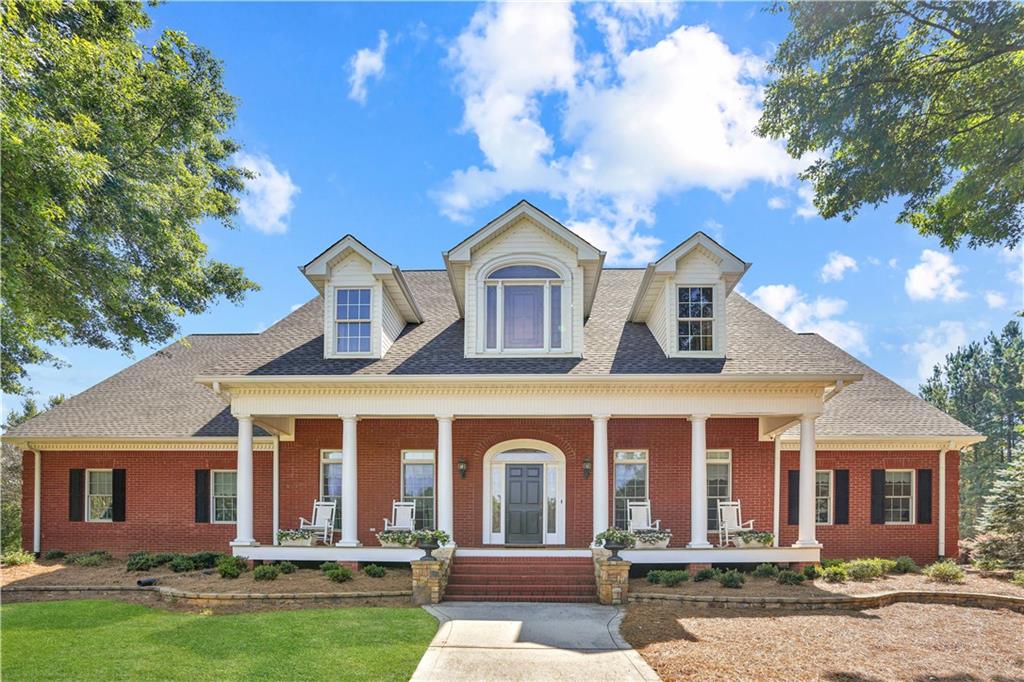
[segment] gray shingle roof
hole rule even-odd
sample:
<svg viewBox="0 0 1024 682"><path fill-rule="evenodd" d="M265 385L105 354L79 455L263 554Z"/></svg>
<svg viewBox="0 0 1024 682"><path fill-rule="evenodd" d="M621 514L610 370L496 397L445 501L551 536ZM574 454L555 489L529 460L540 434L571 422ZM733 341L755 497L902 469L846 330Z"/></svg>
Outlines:
<svg viewBox="0 0 1024 682"><path fill-rule="evenodd" d="M382 360L323 359L322 301L318 296L261 334L192 335L187 345L173 344L5 434L15 438L149 438L230 437L238 432L225 401L194 381L198 375L316 375L559 374L586 375L661 374L864 374L864 381L851 385L829 403L818 422L820 437L872 435L972 435L973 431L910 394L819 336L794 333L736 293L727 298L728 359L667 359L646 326L625 321L643 271L606 269L602 275L592 314L585 326L585 359L467 359L463 357L463 328L445 271L413 271L405 273L426 321L407 327Z"/></svg>

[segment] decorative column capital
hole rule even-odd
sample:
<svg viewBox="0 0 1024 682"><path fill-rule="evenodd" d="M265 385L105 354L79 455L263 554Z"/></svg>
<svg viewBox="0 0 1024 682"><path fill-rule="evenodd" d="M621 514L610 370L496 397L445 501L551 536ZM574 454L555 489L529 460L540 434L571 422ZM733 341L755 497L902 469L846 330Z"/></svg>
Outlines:
<svg viewBox="0 0 1024 682"><path fill-rule="evenodd" d="M439 414L435 415L435 419L440 422L450 422L454 421L454 416L450 414Z"/></svg>
<svg viewBox="0 0 1024 682"><path fill-rule="evenodd" d="M600 414L598 415L592 415L591 417L592 421L597 422L605 422L610 420L611 415L605 414Z"/></svg>
<svg viewBox="0 0 1024 682"><path fill-rule="evenodd" d="M710 415L706 414L692 414L687 417L688 421L692 422L699 421L703 422L710 418Z"/></svg>
<svg viewBox="0 0 1024 682"><path fill-rule="evenodd" d="M240 414L232 413L236 420L241 421L247 421L251 422L253 418L250 414Z"/></svg>
<svg viewBox="0 0 1024 682"><path fill-rule="evenodd" d="M343 420L343 422L353 422L358 421L359 417L354 414L338 414L339 418Z"/></svg>

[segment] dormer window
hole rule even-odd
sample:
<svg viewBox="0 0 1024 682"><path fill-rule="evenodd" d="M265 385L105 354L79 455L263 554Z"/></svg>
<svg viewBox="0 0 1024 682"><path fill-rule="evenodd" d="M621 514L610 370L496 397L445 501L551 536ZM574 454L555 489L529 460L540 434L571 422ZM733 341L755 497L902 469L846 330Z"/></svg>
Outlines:
<svg viewBox="0 0 1024 682"><path fill-rule="evenodd" d="M562 351L563 347L564 311L566 307L563 300L565 289L563 278L552 269L538 265L516 264L499 267L491 272L484 278L484 299L485 351L502 352Z"/></svg>
<svg viewBox="0 0 1024 682"><path fill-rule="evenodd" d="M335 290L336 296L336 349L338 353L369 353L371 349L371 288L339 288Z"/></svg>
<svg viewBox="0 0 1024 682"><path fill-rule="evenodd" d="M714 351L714 287L706 286L701 287L679 286L677 290L677 306L678 352Z"/></svg>

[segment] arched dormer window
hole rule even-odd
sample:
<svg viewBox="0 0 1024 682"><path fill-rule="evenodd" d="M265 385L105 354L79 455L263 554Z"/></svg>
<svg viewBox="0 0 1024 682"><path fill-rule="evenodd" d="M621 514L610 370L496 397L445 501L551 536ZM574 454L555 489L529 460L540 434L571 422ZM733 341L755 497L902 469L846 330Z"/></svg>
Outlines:
<svg viewBox="0 0 1024 682"><path fill-rule="evenodd" d="M567 288L565 278L553 269L542 265L526 263L513 263L499 266L489 271L483 279L483 323L484 348L486 352L530 353L537 352L561 352L570 345L565 332L567 315Z"/></svg>

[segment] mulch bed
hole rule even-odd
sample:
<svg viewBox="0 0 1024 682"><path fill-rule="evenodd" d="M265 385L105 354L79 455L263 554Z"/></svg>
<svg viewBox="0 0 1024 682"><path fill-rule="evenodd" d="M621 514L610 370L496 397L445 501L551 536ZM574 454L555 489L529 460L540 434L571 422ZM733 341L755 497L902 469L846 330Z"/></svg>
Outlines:
<svg viewBox="0 0 1024 682"><path fill-rule="evenodd" d="M1024 679L1024 615L1006 610L986 610L927 604L901 604L857 612L824 610L811 612L710 610L674 603L630 603L620 631L664 680L838 680Z"/></svg>
<svg viewBox="0 0 1024 682"><path fill-rule="evenodd" d="M779 585L774 579L758 578L748 575L746 583L739 589L724 588L717 581L711 580L699 582L688 581L671 588L649 583L643 578L631 579L629 589L631 594L644 593L676 594L700 596L771 597L800 597L873 594L878 592L897 591L968 592L1018 596L1024 597L1024 586L1015 585L1009 581L969 574L963 584L953 584L934 582L919 574L890 575L869 581L849 581L845 583L828 583L820 579L795 586Z"/></svg>

